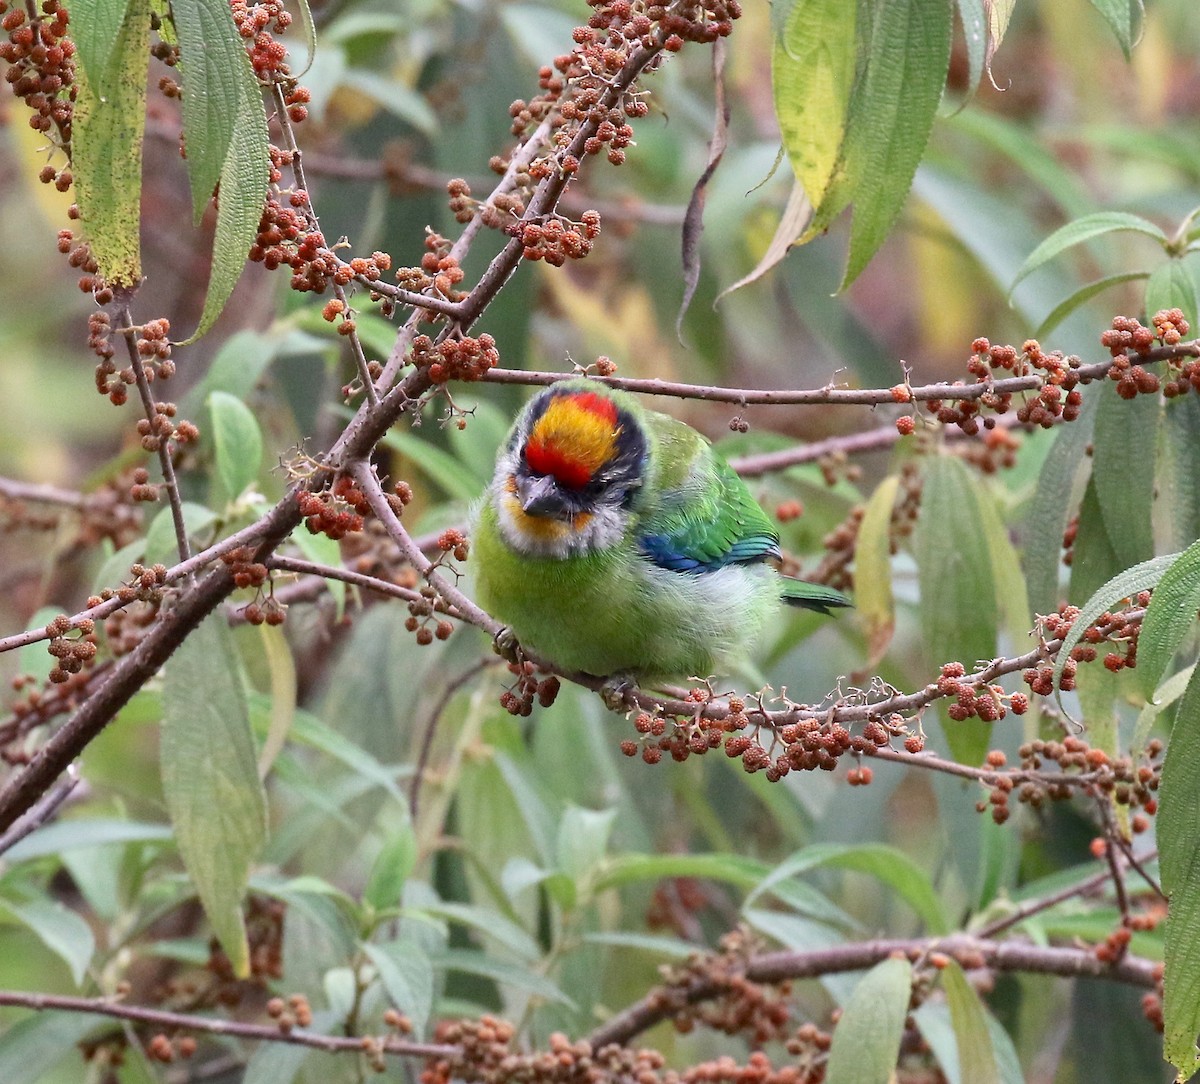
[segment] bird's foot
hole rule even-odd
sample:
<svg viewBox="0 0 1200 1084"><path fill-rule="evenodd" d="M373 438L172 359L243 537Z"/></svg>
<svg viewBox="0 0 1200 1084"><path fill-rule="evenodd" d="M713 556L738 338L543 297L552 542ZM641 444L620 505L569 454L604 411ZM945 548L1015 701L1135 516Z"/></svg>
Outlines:
<svg viewBox="0 0 1200 1084"><path fill-rule="evenodd" d="M520 646L514 633L510 627L504 625L495 635L493 639L493 649L495 653L509 662L515 663L520 661Z"/></svg>
<svg viewBox="0 0 1200 1084"><path fill-rule="evenodd" d="M629 674L616 674L609 677L600 688L599 693L608 710L618 713L623 713L637 706L634 697L637 685Z"/></svg>

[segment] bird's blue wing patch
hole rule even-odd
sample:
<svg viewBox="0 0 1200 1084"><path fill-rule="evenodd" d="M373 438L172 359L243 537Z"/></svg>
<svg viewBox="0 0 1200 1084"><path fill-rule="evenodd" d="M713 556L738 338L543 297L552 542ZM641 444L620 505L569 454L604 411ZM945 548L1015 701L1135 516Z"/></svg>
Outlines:
<svg viewBox="0 0 1200 1084"><path fill-rule="evenodd" d="M762 534L738 538L694 528L666 534L644 536L640 541L641 551L660 567L676 572L701 572L712 571L733 564L757 562L768 557L778 557L780 553L777 539L774 535Z"/></svg>

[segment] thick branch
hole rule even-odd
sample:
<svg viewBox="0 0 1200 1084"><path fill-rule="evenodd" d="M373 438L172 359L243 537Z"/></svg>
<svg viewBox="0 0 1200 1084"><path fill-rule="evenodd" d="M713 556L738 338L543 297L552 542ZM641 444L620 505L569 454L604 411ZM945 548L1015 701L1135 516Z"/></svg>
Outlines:
<svg viewBox="0 0 1200 1084"><path fill-rule="evenodd" d="M774 983L866 969L896 954L917 960L937 951L972 965L1003 971L1100 978L1150 989L1156 987L1160 965L1155 961L1127 954L1115 964L1105 964L1088 948L1040 946L1018 940L994 941L962 935L941 938L915 939L886 939L848 944L806 952L776 952L750 958L744 970L745 978L758 983ZM699 980L673 998L675 988L659 988L608 1021L588 1037L594 1049L609 1043L625 1043L677 1012L683 1005L692 1005L717 998L726 988L716 982Z"/></svg>

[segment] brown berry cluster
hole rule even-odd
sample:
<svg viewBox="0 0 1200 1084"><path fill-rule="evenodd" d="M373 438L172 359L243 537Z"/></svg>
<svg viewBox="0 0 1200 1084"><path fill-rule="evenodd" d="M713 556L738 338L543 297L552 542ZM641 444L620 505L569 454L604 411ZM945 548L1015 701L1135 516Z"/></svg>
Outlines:
<svg viewBox="0 0 1200 1084"><path fill-rule="evenodd" d="M323 534L334 540L339 540L349 534L363 530L365 516L370 515L370 505L365 493L356 486L352 478L347 475L339 475L329 493L302 492L299 497L299 507L308 531L313 534Z"/></svg>
<svg viewBox="0 0 1200 1084"><path fill-rule="evenodd" d="M69 151L74 100L77 92L75 82L75 43L67 36L69 19L67 8L57 0L42 0L39 13L33 5L10 4L8 0L0 0L0 26L7 38L0 42L0 59L8 63L5 78L18 98L22 99L32 112L29 123L34 130L47 134L54 130L60 147ZM64 191L72 184L69 170L57 171L48 165L42 172L41 179Z"/></svg>
<svg viewBox="0 0 1200 1084"><path fill-rule="evenodd" d="M271 1018L282 1033L289 1034L295 1027L308 1028L312 1023L312 1012L310 1003L304 994L298 993L289 996L286 1000L281 997L274 997L268 1000L266 1007L267 1015Z"/></svg>
<svg viewBox="0 0 1200 1084"><path fill-rule="evenodd" d="M936 688L940 696L955 698L955 702L948 707L947 712L950 718L960 722L970 718L977 718L985 722L994 722L1005 717L1010 709L1017 715L1024 714L1028 707L1028 697L1023 693L1006 694L1000 685L979 685L969 680L962 680L966 675L966 669L960 661L943 664Z"/></svg>
<svg viewBox="0 0 1200 1084"><path fill-rule="evenodd" d="M85 667L92 664L96 656L97 647L94 622L87 618L77 626L81 634L78 638L67 638L72 626L70 619L63 614L46 626L45 632L49 640L47 651L57 661L47 677L50 682L60 684L66 682L70 675L77 674Z"/></svg>
<svg viewBox="0 0 1200 1084"><path fill-rule="evenodd" d="M543 707L550 707L554 702L560 690L561 684L559 678L552 674L540 680L536 675L536 667L531 661L508 662L509 671L517 679L500 694L499 703L509 714L519 717L528 717L532 712L534 699Z"/></svg>
<svg viewBox="0 0 1200 1084"><path fill-rule="evenodd" d="M462 531L455 528L447 528L441 532L436 541L436 548L444 555L452 555L456 561L463 562L467 561L469 553L469 541Z"/></svg>
<svg viewBox="0 0 1200 1084"><path fill-rule="evenodd" d="M826 552L820 564L811 577L816 582L826 584L840 590L852 589L854 580L851 569L856 553L858 536L865 513L864 504L852 507L845 520L824 537L822 544ZM914 460L909 460L901 467L899 491L893 505L889 526L891 552L895 553L901 540L911 535L920 510L923 482L919 464Z"/></svg>
<svg viewBox="0 0 1200 1084"><path fill-rule="evenodd" d="M1144 326L1137 319L1121 316L1113 318L1111 329L1101 335L1101 344L1108 348L1114 359L1107 376L1117 384L1117 392L1122 398L1131 399L1140 394L1153 394L1159 391L1159 377L1134 362L1131 356L1145 358L1151 354L1157 342L1165 346L1177 346L1189 330L1189 325L1180 308L1160 310L1153 315L1151 328ZM1173 377L1163 390L1168 399L1187 392L1189 387L1200 387L1200 373L1195 362L1168 358L1168 367Z"/></svg>
<svg viewBox="0 0 1200 1084"><path fill-rule="evenodd" d="M682 964L663 968L664 984L651 992L646 999L647 1006L670 1017L677 1031L687 1034L698 1022L729 1035L744 1035L755 1046L787 1037L791 1015L788 999L791 989L789 982L768 986L750 981L745 974L749 961L762 947L761 941L744 928L739 928L722 935L717 952L693 953ZM693 992L699 989L710 990L714 987L721 992L714 998L695 999Z"/></svg>
<svg viewBox="0 0 1200 1084"><path fill-rule="evenodd" d="M72 230L63 228L57 232L57 247L59 252L68 256L68 265L84 272L78 281L78 287L81 292L92 294L97 304L105 305L112 301L113 295L111 287L107 286L98 274L99 266L87 242L76 238ZM76 219L80 217L77 205L72 204L68 211L68 218Z"/></svg>
<svg viewBox="0 0 1200 1084"><path fill-rule="evenodd" d="M156 600L133 600L106 618L104 624L105 637L108 649L114 658L120 658L132 651L140 644L158 615L161 603ZM116 592L106 591L101 594L122 595L127 592L136 593L134 588L123 587Z"/></svg>
<svg viewBox="0 0 1200 1084"><path fill-rule="evenodd" d="M145 1051L150 1060L168 1064L178 1059L186 1060L195 1054L197 1047L197 1042L194 1037L187 1035L171 1037L164 1033L157 1033L151 1037L145 1045Z"/></svg>
<svg viewBox="0 0 1200 1084"><path fill-rule="evenodd" d="M250 977L247 981L238 979L227 956L214 937L209 943L209 957L205 968L214 976L215 984L205 1000L211 1004L219 1004L231 1008L237 1006L247 992L265 987L268 983L283 977L283 939L286 905L279 900L251 894L244 905L246 930L250 951Z"/></svg>
<svg viewBox="0 0 1200 1084"><path fill-rule="evenodd" d="M1105 751L1092 747L1078 736L1068 736L1061 740L1037 740L1025 743L1019 749L1020 765L1017 770L1001 774L1007 763L1003 751L991 750L985 763L998 773L983 780L992 788L988 800L977 802L976 809L981 813L990 808L996 824L1008 820L1010 795L1015 792L1020 802L1038 808L1048 802L1069 799L1080 787L1085 794L1104 797L1136 811L1130 820L1132 830L1139 833L1147 830L1157 809L1156 793L1160 784L1162 743L1156 740L1149 743L1142 763L1136 765L1130 757L1111 758ZM1044 770L1048 762L1056 767L1050 771ZM1073 780L1081 774L1087 778Z"/></svg>
<svg viewBox="0 0 1200 1084"><path fill-rule="evenodd" d="M561 266L569 259L582 259L590 253L594 239L600 234L600 214L593 210L583 212L579 224L555 218L540 223L527 221L513 224L509 229L513 236L518 236L523 246L522 256L531 261L543 260L553 266Z"/></svg>
<svg viewBox="0 0 1200 1084"><path fill-rule="evenodd" d="M432 230L426 233L425 244L426 251L423 255L418 269L400 269L397 273L397 281L406 288L416 290L427 290L431 288L450 302L460 300L464 294L454 288L465 278L465 273L454 256L450 254L451 245L447 239Z"/></svg>
<svg viewBox="0 0 1200 1084"><path fill-rule="evenodd" d="M348 285L357 275L370 282L377 281L391 265L390 255L377 251L368 258L356 258L347 263L326 246L323 234L313 226L307 211L306 195L295 191L289 198L293 205L285 208L276 194L269 195L265 203L256 239L247 256L272 271L285 264L292 269L291 288L299 292L323 293L332 282L340 286ZM273 162L289 164L291 155L272 149ZM280 175L277 165L272 176Z"/></svg>
<svg viewBox="0 0 1200 1084"><path fill-rule="evenodd" d="M258 3L248 3L244 0L231 0L230 5L232 15L240 35L247 43L247 48L256 77L263 83L290 82L290 70L286 63L287 47L273 38L273 33L282 33L290 25L292 17L278 0L264 0ZM306 111L290 119L301 121L306 116Z"/></svg>
<svg viewBox="0 0 1200 1084"><path fill-rule="evenodd" d="M439 615L445 614L448 608L446 602L431 585L425 584L419 588L419 597L410 601L408 605L409 616L405 622L406 630L415 634L416 642L423 647L433 643L435 638L440 641L448 639L453 631L452 623Z"/></svg>
<svg viewBox="0 0 1200 1084"><path fill-rule="evenodd" d="M498 365L500 357L494 338L487 333L477 337L464 336L448 338L436 343L429 335L419 335L414 338L411 349L410 359L415 366L426 370L431 382L435 384L444 384L452 380L473 381L481 379L487 371Z"/></svg>

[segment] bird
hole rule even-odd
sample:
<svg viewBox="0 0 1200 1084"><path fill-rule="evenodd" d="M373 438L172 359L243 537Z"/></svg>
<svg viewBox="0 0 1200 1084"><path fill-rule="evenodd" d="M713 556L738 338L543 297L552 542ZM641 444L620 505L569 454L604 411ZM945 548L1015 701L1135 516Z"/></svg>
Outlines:
<svg viewBox="0 0 1200 1084"><path fill-rule="evenodd" d="M562 670L643 685L657 681L730 673L784 603L826 613L851 601L832 588L783 576L772 564L781 558L778 533L744 482L704 436L683 421L643 407L635 396L589 378L562 380L538 392L521 411L498 452L494 477L472 514L471 542L477 600L529 651Z"/></svg>

